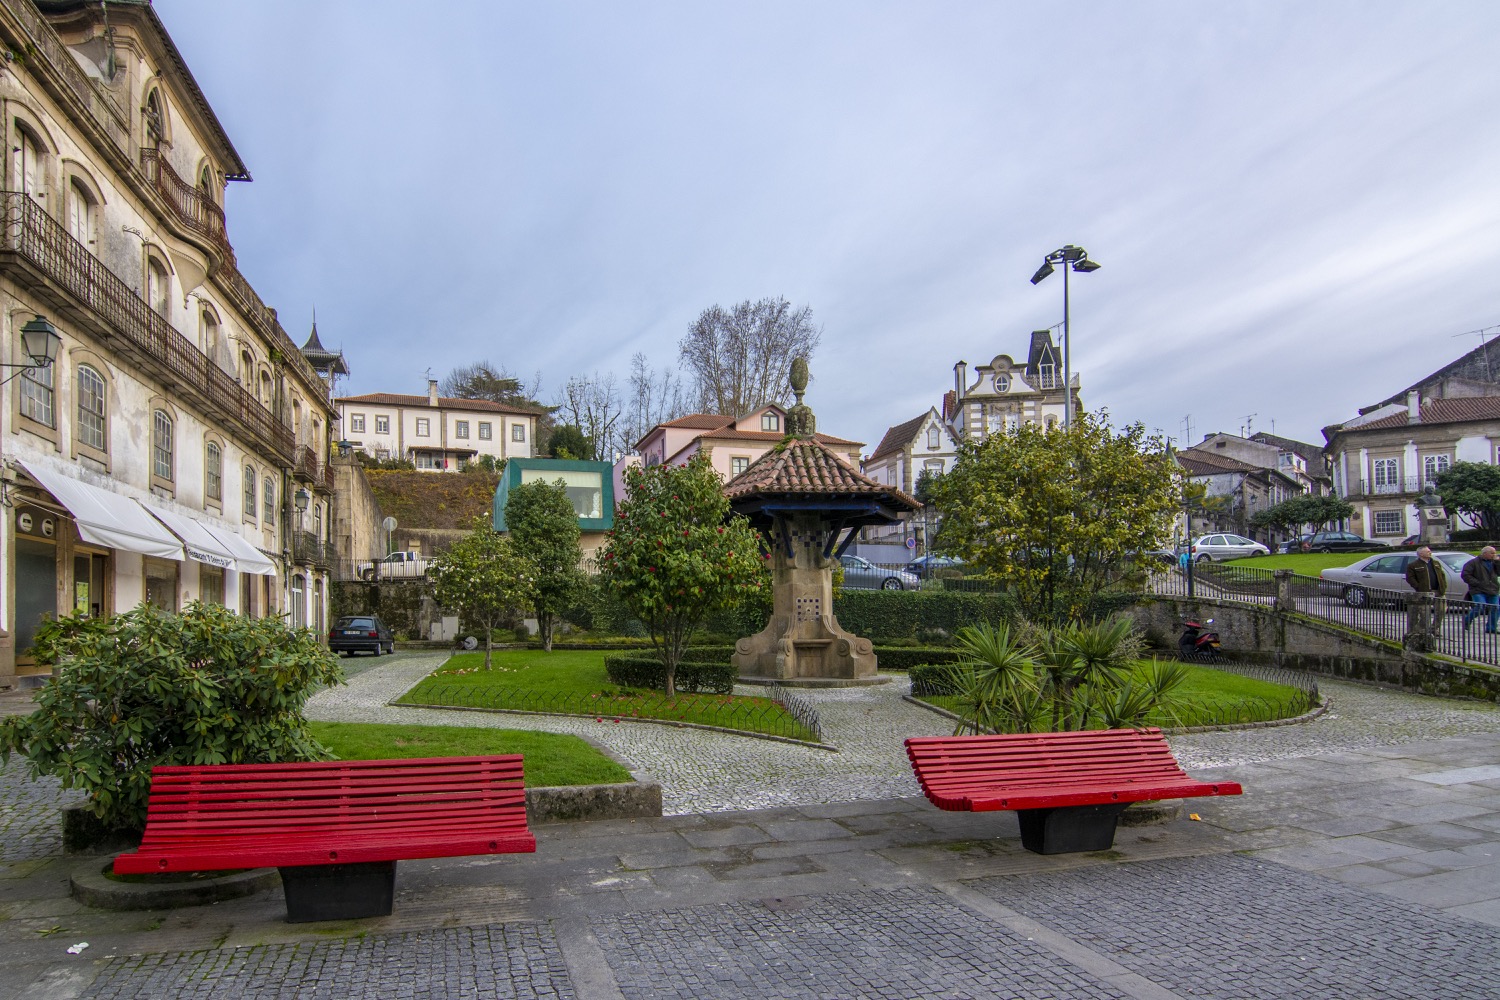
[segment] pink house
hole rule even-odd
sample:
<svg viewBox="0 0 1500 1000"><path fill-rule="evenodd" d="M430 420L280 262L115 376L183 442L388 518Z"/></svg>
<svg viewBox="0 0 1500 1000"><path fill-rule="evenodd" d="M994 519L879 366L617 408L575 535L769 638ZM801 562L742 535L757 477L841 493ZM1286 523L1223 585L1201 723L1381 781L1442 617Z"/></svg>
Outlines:
<svg viewBox="0 0 1500 1000"><path fill-rule="evenodd" d="M692 414L659 424L637 442L634 449L639 457L632 456L616 466L617 476L623 472L624 463L634 459L647 466L662 464L684 465L693 455L701 453L708 457L712 466L727 481L742 473L758 458L785 438L785 410L773 404L752 411L737 418L713 414ZM854 468L859 468L862 443L817 433L816 439L827 445Z"/></svg>

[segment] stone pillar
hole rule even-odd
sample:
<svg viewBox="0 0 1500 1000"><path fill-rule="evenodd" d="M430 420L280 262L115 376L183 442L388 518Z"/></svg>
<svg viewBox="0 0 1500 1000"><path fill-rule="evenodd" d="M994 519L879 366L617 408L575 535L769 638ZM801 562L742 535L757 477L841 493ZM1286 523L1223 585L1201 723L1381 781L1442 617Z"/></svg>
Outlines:
<svg viewBox="0 0 1500 1000"><path fill-rule="evenodd" d="M1274 571L1275 585L1275 610L1279 612L1295 612L1297 609L1292 590L1293 571L1289 569L1278 569Z"/></svg>
<svg viewBox="0 0 1500 1000"><path fill-rule="evenodd" d="M1415 593L1407 597L1407 631L1402 643L1406 649L1416 652L1431 652L1434 647L1435 624L1433 620L1435 608L1435 595L1431 593Z"/></svg>

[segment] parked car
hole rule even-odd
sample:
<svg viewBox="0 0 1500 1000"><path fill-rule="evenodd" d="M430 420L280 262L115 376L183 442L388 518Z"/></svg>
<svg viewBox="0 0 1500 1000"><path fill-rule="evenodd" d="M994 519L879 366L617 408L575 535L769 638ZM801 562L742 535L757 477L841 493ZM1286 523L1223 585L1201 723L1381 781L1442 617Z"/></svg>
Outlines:
<svg viewBox="0 0 1500 1000"><path fill-rule="evenodd" d="M1364 552L1389 549L1385 543L1366 539L1356 533L1345 531L1320 531L1312 535L1307 542L1306 551L1322 553L1343 552Z"/></svg>
<svg viewBox="0 0 1500 1000"><path fill-rule="evenodd" d="M844 575L843 587L852 589L915 590L920 588L922 582L917 575L904 569L884 568L872 563L860 556L846 555L840 557Z"/></svg>
<svg viewBox="0 0 1500 1000"><path fill-rule="evenodd" d="M1411 552L1367 556L1345 567L1324 569L1319 577L1351 607L1363 607L1380 596L1379 592L1411 593L1412 589L1405 580L1406 569L1417 556ZM1461 578L1462 567L1474 556L1463 552L1434 552L1434 558L1442 564L1447 580L1447 598L1459 602L1468 590Z"/></svg>
<svg viewBox="0 0 1500 1000"><path fill-rule="evenodd" d="M342 655L350 655L356 652L368 651L378 656L382 653L394 653L394 639L392 633L376 614L339 617L330 630L328 640L329 649Z"/></svg>
<svg viewBox="0 0 1500 1000"><path fill-rule="evenodd" d="M1307 546L1313 536L1313 533L1303 533L1293 538L1282 542L1277 547L1278 554L1292 554L1308 551Z"/></svg>
<svg viewBox="0 0 1500 1000"><path fill-rule="evenodd" d="M1195 560L1199 562L1218 561L1265 555L1269 554L1268 546L1230 532L1201 536L1193 545L1191 551Z"/></svg>
<svg viewBox="0 0 1500 1000"><path fill-rule="evenodd" d="M926 580L939 571L952 571L948 575L958 575L965 565L964 561L956 557L938 555L929 553L913 560L903 568L915 575L920 579Z"/></svg>
<svg viewBox="0 0 1500 1000"><path fill-rule="evenodd" d="M360 579L368 581L403 579L412 579L425 577L434 560L421 557L418 553L409 551L397 551L377 561L356 564L356 572Z"/></svg>

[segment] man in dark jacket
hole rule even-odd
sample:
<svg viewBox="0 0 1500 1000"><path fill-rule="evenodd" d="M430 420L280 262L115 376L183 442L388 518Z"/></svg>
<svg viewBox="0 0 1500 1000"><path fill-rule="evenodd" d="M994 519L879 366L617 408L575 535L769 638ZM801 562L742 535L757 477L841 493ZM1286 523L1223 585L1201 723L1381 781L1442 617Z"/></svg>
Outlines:
<svg viewBox="0 0 1500 1000"><path fill-rule="evenodd" d="M1472 603L1463 616L1463 628L1467 631L1474 618L1487 611L1486 632L1493 634L1497 632L1497 624L1500 620L1500 573L1497 564L1497 552L1493 546L1485 546L1477 557L1466 563L1462 571L1462 577L1469 589Z"/></svg>
<svg viewBox="0 0 1500 1000"><path fill-rule="evenodd" d="M1430 547L1422 546L1416 552L1417 557L1408 565L1405 576L1406 581L1418 594L1431 593L1435 600L1431 603L1424 601L1407 601L1408 633L1435 633L1435 625L1441 621L1446 609L1447 579L1441 564L1432 558Z"/></svg>

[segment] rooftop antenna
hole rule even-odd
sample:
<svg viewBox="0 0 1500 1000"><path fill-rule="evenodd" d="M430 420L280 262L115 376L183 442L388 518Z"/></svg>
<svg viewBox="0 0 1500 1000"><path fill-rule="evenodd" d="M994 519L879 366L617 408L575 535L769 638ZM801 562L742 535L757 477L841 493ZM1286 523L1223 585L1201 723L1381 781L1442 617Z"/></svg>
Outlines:
<svg viewBox="0 0 1500 1000"><path fill-rule="evenodd" d="M1259 414L1257 413L1253 413L1246 416L1246 422L1242 429L1242 437L1248 438L1253 428L1253 418Z"/></svg>
<svg viewBox="0 0 1500 1000"><path fill-rule="evenodd" d="M1184 435L1183 440L1185 443L1185 447L1191 447L1193 442L1193 423L1191 413L1184 416L1182 423L1184 430Z"/></svg>

